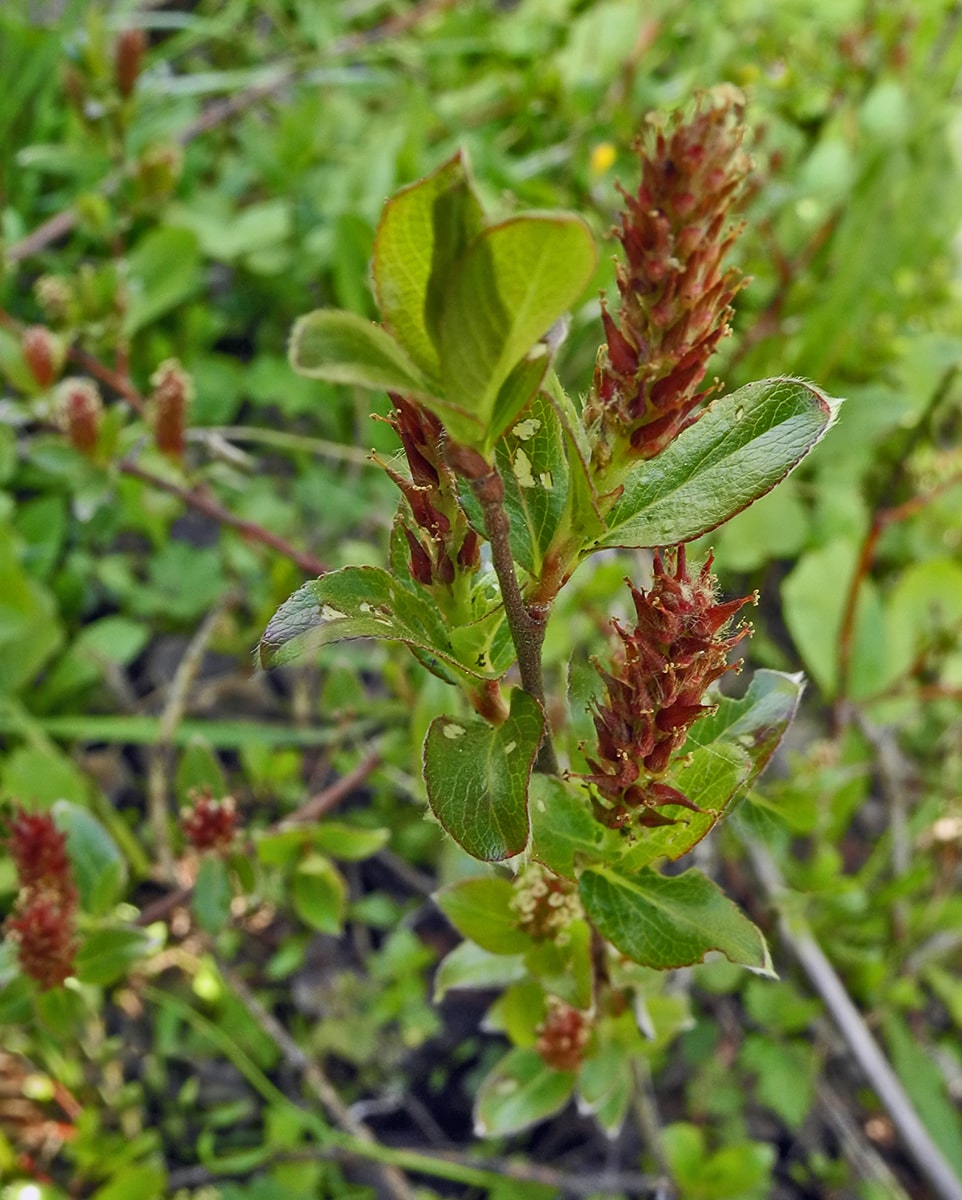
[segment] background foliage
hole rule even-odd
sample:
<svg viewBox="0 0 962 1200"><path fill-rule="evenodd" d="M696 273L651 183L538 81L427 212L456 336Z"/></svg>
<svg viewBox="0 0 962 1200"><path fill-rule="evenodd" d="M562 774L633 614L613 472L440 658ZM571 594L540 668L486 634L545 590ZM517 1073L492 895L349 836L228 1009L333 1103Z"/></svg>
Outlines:
<svg viewBox="0 0 962 1200"><path fill-rule="evenodd" d="M53 814L70 839L82 912L78 984L40 994L18 971L14 946L0 949L1 1170L12 1197L37 1180L44 1196L312 1197L390 1194L645 1195L666 1175L685 1198L923 1196L926 1186L835 1027L836 1012L791 953L801 929L814 936L888 1054L931 1136L962 1177L962 920L958 883L962 825L959 294L956 238L960 223L959 13L951 3L580 2L95 5L70 0L56 13L19 1L0 10L2 219L0 465L0 793ZM629 1082L633 1116L613 1141L570 1106L550 1122L517 1134L559 1100L522 1087L520 1116L491 1103L499 1070L526 1071L525 995L511 990L510 956L439 961L459 940L428 896L478 870L440 839L411 768L443 686L398 649L366 641L328 648L321 666L252 676L249 655L278 603L322 565L385 564L394 492L365 455L396 448L391 429L369 419L369 396L293 375L284 352L294 318L321 303L375 315L366 276L384 198L465 147L489 205L574 209L605 239L617 204L616 181L635 182L631 140L648 110L673 108L720 80L747 89L757 171L737 256L755 282L738 297L735 334L716 368L730 389L768 375L799 374L848 399L840 425L801 471L711 539L726 594L762 590L750 665L807 672L810 684L791 748L696 856L772 935L778 985L718 963L640 980L648 1055ZM94 453L80 454L56 427L55 399L28 371L19 330L43 322L73 341L68 372L99 379L106 409ZM546 662L554 671L621 611L624 555L576 576L549 628ZM184 458L162 454L151 428L151 374L177 357L196 386ZM173 818L205 789L237 799L239 833L226 853L194 852ZM586 390L601 332L593 288L574 316L559 368L572 392ZM117 91L114 39L133 27L149 34L143 69L129 98ZM0 861L0 899L14 902L13 865ZM604 247L595 284L612 292L613 269ZM778 938L773 901L789 923Z"/></svg>

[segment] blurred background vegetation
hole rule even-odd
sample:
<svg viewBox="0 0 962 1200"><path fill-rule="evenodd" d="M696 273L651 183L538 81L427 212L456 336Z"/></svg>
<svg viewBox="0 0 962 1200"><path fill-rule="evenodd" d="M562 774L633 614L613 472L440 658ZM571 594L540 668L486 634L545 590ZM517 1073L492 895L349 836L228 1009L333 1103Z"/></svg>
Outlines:
<svg viewBox="0 0 962 1200"><path fill-rule="evenodd" d="M202 0L166 3L7 0L0 9L0 798L53 813L70 838L81 904L78 979L42 994L21 972L9 938L0 949L0 1177L11 1200L63 1197L264 1200L268 1197L657 1195L663 1176L688 1200L921 1197L931 1194L774 917L777 907L810 929L892 1061L924 1125L962 1179L962 526L960 229L962 225L962 8L952 0L519 0L515 1ZM429 899L435 887L475 870L424 818L415 757L442 686L399 648L362 642L327 648L319 665L254 676L249 656L274 608L311 572L352 563L384 562L396 494L366 453L396 449L392 430L371 418L368 396L295 377L284 356L293 319L326 303L376 316L367 280L374 230L385 198L465 146L490 206L571 208L589 220L603 247L596 285L574 317L558 370L572 394L586 391L600 337L598 289L612 290L617 183L636 184L632 142L647 113L686 105L698 89L728 81L746 90L756 169L735 259L752 276L716 371L729 388L766 375L802 375L847 400L839 426L793 478L711 538L725 593L762 592L748 664L806 671L810 687L788 751L698 858L772 936L778 985L718 962L647 980L649 1040L631 1119L614 1139L572 1110L512 1137L472 1138L472 1095L506 1042L480 1025L497 992L438 986L436 963L458 940ZM566 589L548 635L547 664L558 676L573 644L595 644L619 605L625 557L600 562ZM64 374L96 380L103 402L95 443L79 450L63 430L63 391L31 371L22 336L29 325L49 328L68 352ZM158 445L152 375L175 358L194 380L184 453ZM236 840L220 855L193 848L177 816L206 792L236 800ZM135 81L118 72L116 46L138 29L146 39ZM0 905L16 896L13 864L0 858Z"/></svg>

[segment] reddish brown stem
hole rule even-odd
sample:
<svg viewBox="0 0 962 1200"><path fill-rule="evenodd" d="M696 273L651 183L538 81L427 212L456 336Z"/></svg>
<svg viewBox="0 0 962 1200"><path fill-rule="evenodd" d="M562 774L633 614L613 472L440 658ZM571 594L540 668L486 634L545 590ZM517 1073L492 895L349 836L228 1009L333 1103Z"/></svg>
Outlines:
<svg viewBox="0 0 962 1200"><path fill-rule="evenodd" d="M887 527L907 519L919 512L945 492L962 483L962 471L942 482L923 495L917 495L899 505L876 512L863 541L846 599L838 641L838 697L835 710L835 723L838 728L846 723L844 711L848 697L856 613L860 590L870 571L879 538Z"/></svg>
<svg viewBox="0 0 962 1200"><path fill-rule="evenodd" d="M119 470L124 474L141 480L149 485L176 497L193 509L206 515L222 524L237 530L244 538L268 546L294 563L309 576L325 575L327 569L323 563L312 555L299 550L284 539L254 522L242 519L227 509L205 491L198 488L188 488L157 475L128 460L123 460L118 465Z"/></svg>

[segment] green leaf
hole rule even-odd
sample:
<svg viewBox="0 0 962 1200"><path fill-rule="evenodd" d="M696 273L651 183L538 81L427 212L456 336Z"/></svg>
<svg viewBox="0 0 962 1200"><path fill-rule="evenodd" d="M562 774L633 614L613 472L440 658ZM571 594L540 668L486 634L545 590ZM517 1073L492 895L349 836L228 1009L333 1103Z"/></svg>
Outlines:
<svg viewBox="0 0 962 1200"><path fill-rule="evenodd" d="M83 910L99 916L109 911L123 895L127 881L127 863L113 839L97 818L80 806L65 800L57 800L51 810L58 828L66 835L68 852Z"/></svg>
<svg viewBox="0 0 962 1200"><path fill-rule="evenodd" d="M108 987L126 978L132 968L142 962L147 955L156 949L156 940L145 930L128 927L112 927L93 930L85 935L75 960L75 972L81 983Z"/></svg>
<svg viewBox="0 0 962 1200"><path fill-rule="evenodd" d="M200 285L200 258L197 237L189 230L167 227L149 231L136 244L128 259L128 304L125 323L125 334L131 335L187 299Z"/></svg>
<svg viewBox="0 0 962 1200"><path fill-rule="evenodd" d="M514 895L514 888L509 880L495 877L476 877L463 880L448 887L435 894L434 898L437 905L462 936L470 939L489 952L497 954L514 954L523 952L531 946L531 938L519 928L517 914L510 905Z"/></svg>
<svg viewBox="0 0 962 1200"><path fill-rule="evenodd" d="M0 578L3 582L0 594L0 695L12 693L31 681L62 641L63 633L57 614L57 607L51 594L22 568L17 560L14 539L5 531L0 539Z"/></svg>
<svg viewBox="0 0 962 1200"><path fill-rule="evenodd" d="M297 868L292 878L291 897L295 912L307 924L320 932L335 935L341 934L346 903L346 884L343 877L326 856L311 853Z"/></svg>
<svg viewBox="0 0 962 1200"><path fill-rule="evenodd" d="M742 793L752 772L752 763L746 751L736 743L717 742L698 748L678 759L666 776L665 781L679 790L703 811L694 812L682 807L664 806L658 809L659 814L674 817L674 824L639 831L637 841L625 848L622 868L629 872L645 866L663 857L674 861L686 854L706 836L723 817L732 801Z"/></svg>
<svg viewBox="0 0 962 1200"><path fill-rule="evenodd" d="M347 567L306 583L284 603L271 620L262 638L258 652L261 666L272 667L286 663L326 644L352 638L371 637L403 642L455 666L462 672L475 677L484 677L490 672L462 662L453 649L442 617L428 593L408 590L383 569L370 567Z"/></svg>
<svg viewBox="0 0 962 1200"><path fill-rule="evenodd" d="M550 399L539 392L500 442L496 450L497 463L505 485L505 506L509 516L512 553L516 561L535 578L541 575L544 555L566 512L569 488L569 473L563 433Z"/></svg>
<svg viewBox="0 0 962 1200"><path fill-rule="evenodd" d="M521 689L512 690L509 718L496 729L478 718L461 721L442 716L432 721L424 744L423 765L429 803L440 824L470 854L482 860L497 861L521 852L528 840L527 788L531 769L544 733L544 716L537 701Z"/></svg>
<svg viewBox="0 0 962 1200"><path fill-rule="evenodd" d="M621 855L622 843L617 833L602 826L594 817L591 810L587 790L574 782L568 783L557 777L534 774L531 779L529 793L529 808L532 834L530 852L533 859L571 880L577 879L577 867L582 864L610 860Z"/></svg>
<svg viewBox="0 0 962 1200"><path fill-rule="evenodd" d="M435 975L433 1000L438 1003L448 991L460 988L472 989L499 988L527 978L528 973L521 955L494 954L485 950L473 942L467 941L461 943L442 960Z"/></svg>
<svg viewBox="0 0 962 1200"><path fill-rule="evenodd" d="M167 1192L167 1174L163 1167L148 1164L126 1166L113 1176L110 1181L93 1193L91 1200L128 1200L134 1195L140 1200L161 1200Z"/></svg>
<svg viewBox="0 0 962 1200"><path fill-rule="evenodd" d="M375 390L389 390L424 396L430 394L431 386L414 362L385 329L356 314L337 310L316 310L298 319L292 329L288 354L292 366L300 375L333 383L354 385Z"/></svg>
<svg viewBox="0 0 962 1200"><path fill-rule="evenodd" d="M708 746L718 740L737 744L748 756L752 764L751 774L742 786L748 786L766 766L795 715L805 686L803 676L759 668L755 673L747 690L741 698L719 697L716 712L697 721L691 729L686 746Z"/></svg>
<svg viewBox="0 0 962 1200"><path fill-rule="evenodd" d="M376 233L372 270L378 305L385 324L425 374L434 379L441 375L437 346L444 293L449 275L470 241L479 233L483 222L483 212L472 187L463 155L459 152L433 173L396 193L386 204Z"/></svg>
<svg viewBox="0 0 962 1200"><path fill-rule="evenodd" d="M232 894L228 870L224 860L217 856L209 854L202 859L191 899L191 908L200 926L208 933L215 934L221 931L226 925L230 916L230 905Z"/></svg>
<svg viewBox="0 0 962 1200"><path fill-rule="evenodd" d="M359 861L369 858L383 848L390 839L390 830L383 828L363 828L336 821L325 821L311 831L311 841L316 848L341 861Z"/></svg>
<svg viewBox="0 0 962 1200"><path fill-rule="evenodd" d="M455 399L476 418L486 449L493 445L497 435L489 427L502 386L521 359L578 298L594 272L596 254L593 237L581 219L565 213L527 213L487 228L476 238L458 264L447 290L439 330L442 379L445 395ZM507 405L499 410L499 425L505 428L516 416ZM515 394L514 404L528 400Z"/></svg>
<svg viewBox="0 0 962 1200"><path fill-rule="evenodd" d="M587 913L603 935L636 963L662 970L700 963L709 951L718 950L730 960L762 974L775 977L766 943L760 931L706 876L694 869L669 878L647 868L628 878L609 867L584 871L580 881L580 894Z"/></svg>
<svg viewBox="0 0 962 1200"><path fill-rule="evenodd" d="M802 380L778 378L752 383L712 403L707 412L654 459L638 465L625 481L624 490L606 517L607 531L590 545L589 551L607 547L648 547L683 543L714 529L773 488L798 464L830 427L839 403Z"/></svg>
<svg viewBox="0 0 962 1200"><path fill-rule="evenodd" d="M480 1137L502 1137L527 1128L557 1112L567 1104L574 1090L575 1073L556 1071L546 1065L534 1049L519 1047L509 1052L480 1084L475 1107L475 1134Z"/></svg>

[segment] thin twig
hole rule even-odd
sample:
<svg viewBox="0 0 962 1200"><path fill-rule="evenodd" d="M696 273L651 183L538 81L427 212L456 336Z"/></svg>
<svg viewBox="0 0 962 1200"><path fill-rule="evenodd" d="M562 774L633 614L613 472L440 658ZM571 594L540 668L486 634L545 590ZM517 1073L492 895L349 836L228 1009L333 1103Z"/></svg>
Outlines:
<svg viewBox="0 0 962 1200"><path fill-rule="evenodd" d="M797 960L822 999L853 1056L890 1117L907 1151L939 1200L962 1200L962 1183L930 1135L915 1109L901 1082L868 1028L831 964L804 920L794 915L790 920L784 913L779 916L779 931L784 944ZM752 838L744 841L757 877L771 900L776 902L786 889L778 867L766 848Z"/></svg>
<svg viewBox="0 0 962 1200"><path fill-rule="evenodd" d="M369 1126L355 1115L344 1101L317 1061L310 1059L272 1012L264 1006L239 974L218 956L218 966L233 995L237 998L257 1025L278 1048L286 1064L300 1075L306 1087L338 1127L360 1141L376 1143L377 1138ZM386 1195L396 1200L414 1200L414 1194L403 1174L398 1168L387 1164L380 1164L378 1169Z"/></svg>
<svg viewBox="0 0 962 1200"><path fill-rule="evenodd" d="M183 146L263 100L269 99L284 87L297 81L299 77L292 69L281 71L266 83L261 83L211 104L176 136L176 141ZM454 6L457 0L426 0L407 12L389 17L373 29L339 39L328 49L332 56L353 52L362 47L407 31L434 14ZM49 218L24 238L5 249L2 254L8 264L13 264L31 257L68 234L75 228L79 217L78 209L69 208ZM123 173L114 172L104 178L96 190L108 196L115 192L123 178Z"/></svg>
<svg viewBox="0 0 962 1200"><path fill-rule="evenodd" d="M962 472L952 475L923 494L914 496L899 505L877 511L863 540L844 606L837 647L839 701L836 706L836 724L841 724L840 714L847 711L856 614L861 588L870 571L879 538L888 527L912 517L946 492L962 484Z"/></svg>
<svg viewBox="0 0 962 1200"><path fill-rule="evenodd" d="M865 1137L846 1104L825 1081L821 1079L816 1088L819 1114L839 1139L843 1154L859 1177L884 1189L887 1200L911 1200L882 1157Z"/></svg>
<svg viewBox="0 0 962 1200"><path fill-rule="evenodd" d="M542 650L549 612L546 606L526 607L517 577L510 541L510 521L504 505L505 490L503 480L495 467L490 467L485 474L469 476L472 488L483 512L485 532L491 548L492 560L499 583L507 621L515 648L523 688L539 702L544 715L545 730L534 769L543 774L558 774L559 768L548 718L542 667Z"/></svg>
<svg viewBox="0 0 962 1200"><path fill-rule="evenodd" d="M278 830L283 830L316 821L336 807L363 783L381 762L380 753L373 751L347 774L340 778L323 790L310 798L299 808L286 817L274 827Z"/></svg>
<svg viewBox="0 0 962 1200"><path fill-rule="evenodd" d="M290 560L308 575L317 576L325 574L327 569L321 561L309 553L297 549L284 539L255 522L243 519L232 513L206 492L199 489L186 487L148 471L129 459L123 459L117 467L124 474L139 479L153 487L179 498L182 502L218 522L235 529L248 540L258 542L271 548Z"/></svg>
<svg viewBox="0 0 962 1200"><path fill-rule="evenodd" d="M162 714L157 741L150 751L147 782L147 804L160 869L165 879L172 881L176 880L175 862L170 837L168 800L169 780L169 764L174 733L184 714L190 689L199 669L208 644L223 613L237 598L227 592L204 619L188 645L171 682L167 701Z"/></svg>

